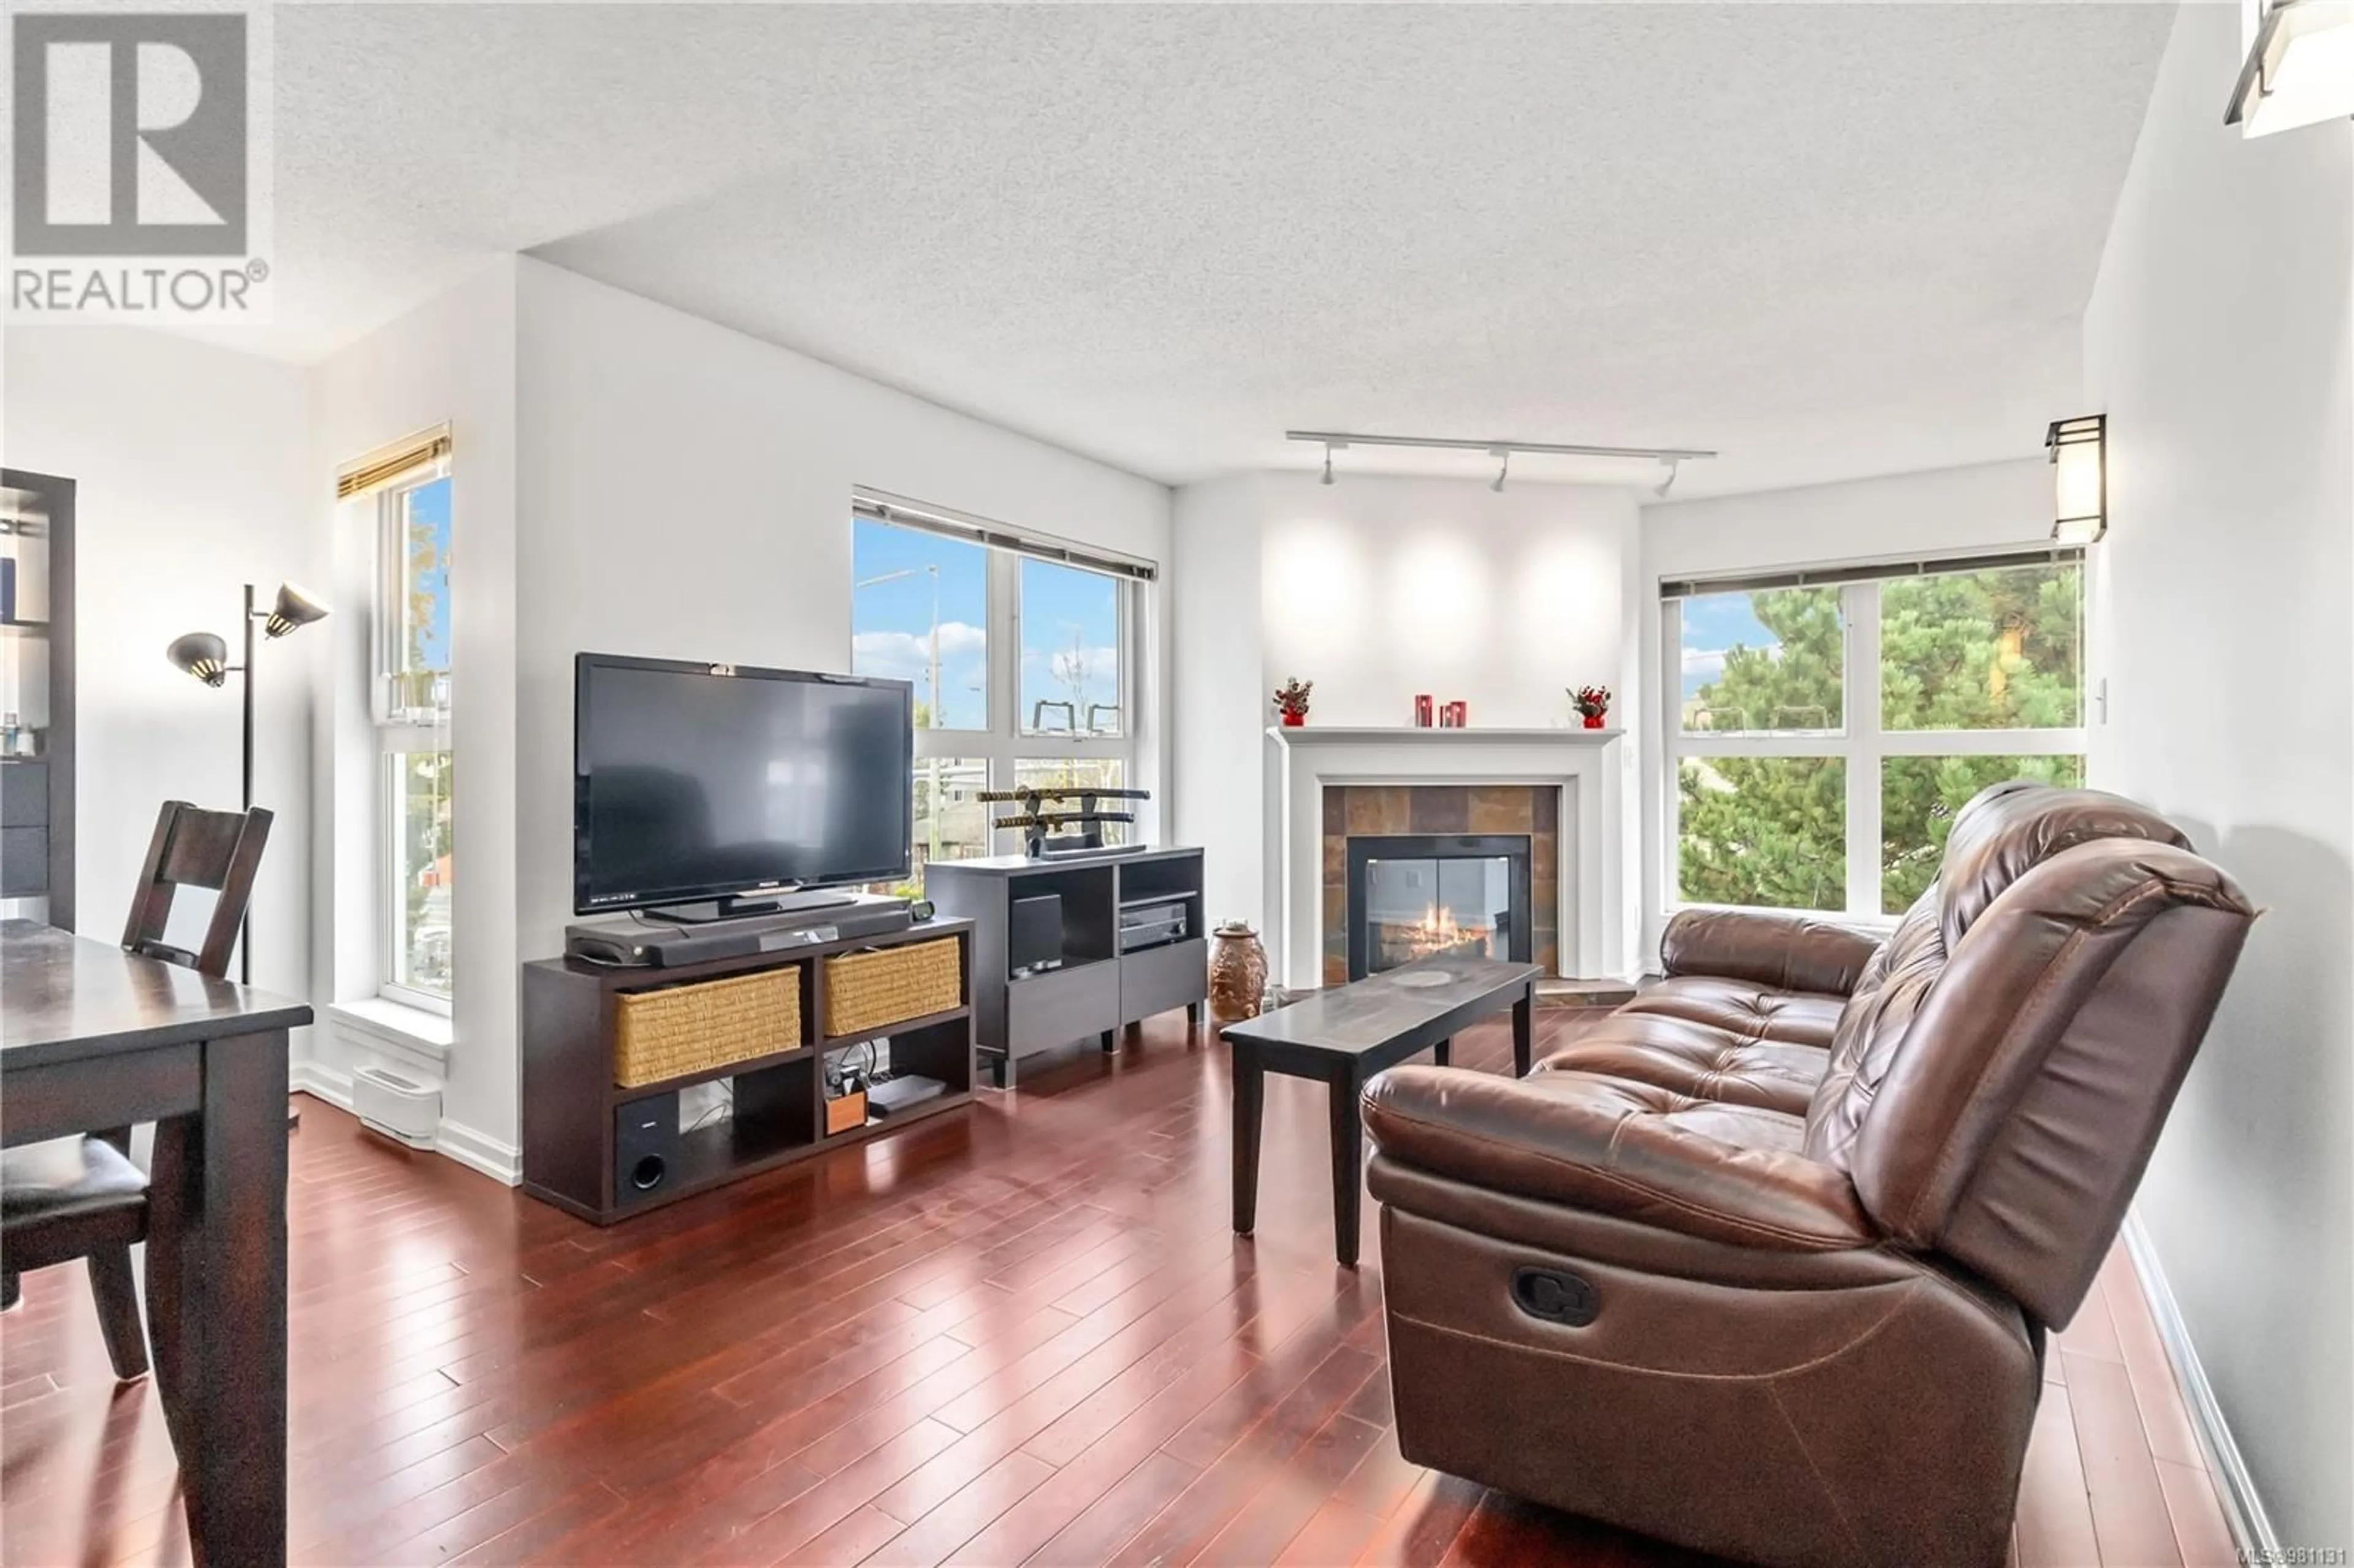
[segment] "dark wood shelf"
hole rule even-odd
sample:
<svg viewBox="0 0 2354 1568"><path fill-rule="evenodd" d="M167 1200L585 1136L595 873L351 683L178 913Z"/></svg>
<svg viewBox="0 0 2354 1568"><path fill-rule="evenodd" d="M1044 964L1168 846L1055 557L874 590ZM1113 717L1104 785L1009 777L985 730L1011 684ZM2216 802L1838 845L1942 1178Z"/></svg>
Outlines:
<svg viewBox="0 0 2354 1568"><path fill-rule="evenodd" d="M968 1004L955 1008L900 1021L846 1035L824 1037L815 1050L827 1054L872 1041L970 1018L972 1011Z"/></svg>
<svg viewBox="0 0 2354 1568"><path fill-rule="evenodd" d="M610 1098L616 1106L702 1084L816 1057L816 1047L802 1045L634 1086L611 1086Z"/></svg>
<svg viewBox="0 0 2354 1568"><path fill-rule="evenodd" d="M0 485L15 540L10 541L16 593L11 610L46 609L46 617L16 613L0 622L0 641L42 644L47 652L46 679L37 684L28 666L16 668L0 706L40 720L32 726L38 755L0 758L0 898L41 901L17 912L65 930L76 928L75 874L77 745L76 651L76 482L69 478L11 469L0 470ZM46 566L41 552L26 549L27 539L45 544Z"/></svg>
<svg viewBox="0 0 2354 1568"><path fill-rule="evenodd" d="M950 1092L885 1118L870 1117L862 1126L823 1138L822 1147L829 1150L856 1144L882 1132L893 1131L970 1104L973 1097L971 1092Z"/></svg>
<svg viewBox="0 0 2354 1568"><path fill-rule="evenodd" d="M887 935L864 937L663 969L605 968L558 959L523 965L523 1188L531 1195L595 1224L606 1224L970 1105L975 1080L971 924L949 917ZM615 995L787 969L800 969L803 1044L630 1088L612 1083ZM851 952L944 939L958 942L964 1002L957 1007L842 1037L814 1037L826 1006L825 959ZM947 1091L936 1100L830 1138L823 1133L822 1056L885 1036L893 1037L893 1065L940 1080ZM721 1079L735 1080L731 1115L663 1141L680 1091ZM649 1192L625 1192L620 1125L627 1122L634 1158L659 1154L667 1164L661 1184Z"/></svg>

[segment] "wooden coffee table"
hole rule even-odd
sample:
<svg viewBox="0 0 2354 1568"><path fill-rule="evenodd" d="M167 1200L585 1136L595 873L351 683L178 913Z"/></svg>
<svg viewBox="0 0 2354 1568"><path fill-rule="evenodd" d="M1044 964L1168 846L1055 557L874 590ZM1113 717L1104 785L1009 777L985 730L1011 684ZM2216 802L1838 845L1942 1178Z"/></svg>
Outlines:
<svg viewBox="0 0 2354 1568"><path fill-rule="evenodd" d="M1220 1033L1234 1051L1233 1229L1246 1235L1255 1228L1265 1076L1269 1071L1323 1081L1328 1086L1336 1254L1342 1266L1354 1266L1358 1261L1363 1134L1358 1100L1368 1078L1428 1049L1439 1065L1447 1065L1452 1036L1473 1022L1510 1007L1512 1014L1515 1075L1525 1075L1530 1067L1534 985L1543 971L1532 963L1439 956L1416 961L1343 986L1324 990L1271 1012L1226 1026Z"/></svg>

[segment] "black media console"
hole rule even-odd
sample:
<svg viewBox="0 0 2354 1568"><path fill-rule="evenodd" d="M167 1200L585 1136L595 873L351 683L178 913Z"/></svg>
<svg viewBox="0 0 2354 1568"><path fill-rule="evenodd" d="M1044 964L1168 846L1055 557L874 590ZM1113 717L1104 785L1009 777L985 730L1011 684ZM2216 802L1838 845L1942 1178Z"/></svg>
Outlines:
<svg viewBox="0 0 2354 1568"><path fill-rule="evenodd" d="M1203 851L1191 847L1035 859L1016 855L927 864L925 891L942 915L973 922L972 985L976 1046L1001 1088L1013 1086L1017 1061L1093 1035L1109 1051L1121 1027L1179 1006L1198 1024L1206 995L1206 945L1203 902ZM1035 941L1015 942L1016 903L1050 896L1059 900L1062 937L1055 955L1045 957Z"/></svg>

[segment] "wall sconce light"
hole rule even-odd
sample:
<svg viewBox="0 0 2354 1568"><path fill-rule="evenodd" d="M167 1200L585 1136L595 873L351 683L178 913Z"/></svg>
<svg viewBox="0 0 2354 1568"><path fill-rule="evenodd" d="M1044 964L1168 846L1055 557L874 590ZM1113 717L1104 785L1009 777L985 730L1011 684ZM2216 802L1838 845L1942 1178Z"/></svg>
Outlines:
<svg viewBox="0 0 2354 1568"><path fill-rule="evenodd" d="M2245 60L2227 110L2225 123L2240 125L2244 136L2251 138L2354 114L2354 0L2243 0Z"/></svg>
<svg viewBox="0 0 2354 1568"><path fill-rule="evenodd" d="M2055 421L2047 429L2046 444L2055 480L2055 517L2052 537L2064 544L2087 545L2104 538L2106 528L2105 415L2096 415Z"/></svg>

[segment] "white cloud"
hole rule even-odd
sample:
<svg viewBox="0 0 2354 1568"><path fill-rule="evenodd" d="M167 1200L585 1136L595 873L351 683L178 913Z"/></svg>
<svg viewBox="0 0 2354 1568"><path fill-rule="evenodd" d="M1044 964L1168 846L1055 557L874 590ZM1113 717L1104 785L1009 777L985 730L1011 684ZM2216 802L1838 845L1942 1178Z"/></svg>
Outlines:
<svg viewBox="0 0 2354 1568"><path fill-rule="evenodd" d="M853 669L862 674L921 682L927 676L930 656L930 636L928 632L865 631L854 636ZM973 661L984 655L986 641L985 630L960 621L946 621L938 629L940 656L944 665Z"/></svg>
<svg viewBox="0 0 2354 1568"><path fill-rule="evenodd" d="M1091 674L1109 672L1116 668L1118 651L1111 646L1097 646L1077 650L1085 669ZM1062 667L1062 662L1074 651L1065 647L1049 650L1031 649L1024 652L1023 661L1025 669L1055 671Z"/></svg>
<svg viewBox="0 0 2354 1568"><path fill-rule="evenodd" d="M1687 648L1682 651L1681 661L1683 673L1688 677L1713 679L1723 674L1727 650L1716 649Z"/></svg>

